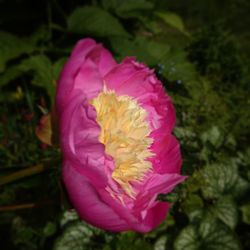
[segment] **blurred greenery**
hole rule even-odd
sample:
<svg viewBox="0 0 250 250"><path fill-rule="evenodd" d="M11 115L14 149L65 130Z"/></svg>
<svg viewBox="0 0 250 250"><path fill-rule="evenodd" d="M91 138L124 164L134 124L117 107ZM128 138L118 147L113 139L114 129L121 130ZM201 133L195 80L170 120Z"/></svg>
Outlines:
<svg viewBox="0 0 250 250"><path fill-rule="evenodd" d="M46 0L42 1L22 0L0 0L0 229L1 249L22 249L26 250L45 249L63 250L98 249L106 250L139 249L210 250L227 250L250 249L250 161L249 134L250 102L249 97L250 65L249 61L250 21L249 17L250 5L249 0L191 0L187 1L135 0L94 0L90 1L72 0ZM93 37L110 49L118 61L127 56L133 56L153 68L174 102L177 114L177 125L174 132L181 144L183 159L183 174L189 175L189 179L174 190L172 194L158 198L171 201L173 205L165 221L154 231L143 235L132 232L120 233L110 233L92 227L81 221L68 202L63 187L60 182L60 152L58 148L49 146L39 141L35 132L42 116L53 110L56 81L63 65L76 41L84 37Z"/></svg>

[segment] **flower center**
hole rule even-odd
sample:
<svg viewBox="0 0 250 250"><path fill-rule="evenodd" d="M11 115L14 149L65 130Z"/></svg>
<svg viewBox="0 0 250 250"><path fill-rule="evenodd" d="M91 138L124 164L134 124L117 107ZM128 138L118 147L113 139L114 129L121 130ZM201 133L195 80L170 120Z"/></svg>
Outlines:
<svg viewBox="0 0 250 250"><path fill-rule="evenodd" d="M145 175L151 168L151 162L147 159L153 155L149 148L153 141L149 136L151 131L147 122L146 121L147 112L143 108L138 105L137 101L128 96L117 96L114 91L108 91L105 89L95 98L90 102L95 107L97 114L97 121L102 129L99 138L100 142L104 144L106 149L106 153L113 157L115 168L112 174L112 178L120 185L129 196L134 197L135 193L131 186L131 181L142 181Z"/></svg>

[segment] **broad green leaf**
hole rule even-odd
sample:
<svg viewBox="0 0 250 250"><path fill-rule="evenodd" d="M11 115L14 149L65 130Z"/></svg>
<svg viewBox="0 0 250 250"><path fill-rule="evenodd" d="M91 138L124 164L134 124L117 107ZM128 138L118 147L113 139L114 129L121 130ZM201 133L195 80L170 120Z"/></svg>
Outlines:
<svg viewBox="0 0 250 250"><path fill-rule="evenodd" d="M163 67L162 74L167 80L172 81L178 81L180 84L184 82L188 82L193 83L197 76L194 65L189 62L186 57L186 53L178 49L171 49L168 54L164 57L161 63L162 63Z"/></svg>
<svg viewBox="0 0 250 250"><path fill-rule="evenodd" d="M120 250L150 250L152 249L150 244L145 240L137 235L136 233L132 232L127 232L120 234L118 239L116 242L115 248L113 249Z"/></svg>
<svg viewBox="0 0 250 250"><path fill-rule="evenodd" d="M175 243L174 244L174 249L177 250L199 250L201 249L200 246L201 243L198 235L196 231L197 231L195 227L191 225L190 225L185 228L184 228L176 239Z"/></svg>
<svg viewBox="0 0 250 250"><path fill-rule="evenodd" d="M7 68L1 75L0 73L0 88L6 85L10 82L16 79L20 76L21 76L23 72L19 69L19 64L12 66Z"/></svg>
<svg viewBox="0 0 250 250"><path fill-rule="evenodd" d="M228 194L232 194L232 193L236 187L238 180L238 174L237 167L233 164L230 162L226 162L228 163L221 164L207 165L202 172L203 175L205 179L205 183L202 187L202 191L205 197L208 198L218 198L224 195Z"/></svg>
<svg viewBox="0 0 250 250"><path fill-rule="evenodd" d="M167 236L164 235L159 238L157 240L154 245L154 250L165 250L166 248L167 238L168 240Z"/></svg>
<svg viewBox="0 0 250 250"><path fill-rule="evenodd" d="M219 222L208 217L202 221L198 229L198 233L202 240L201 248L204 249L211 250L215 250L219 249L224 250L235 250L240 249L238 239L236 239L233 233L230 229Z"/></svg>
<svg viewBox="0 0 250 250"><path fill-rule="evenodd" d="M18 57L22 55L23 54L28 54L32 52L35 48L33 44L28 41L30 40L26 39L22 38L22 39L15 36L11 34L6 32L0 31L0 73L4 71L6 63L10 60Z"/></svg>
<svg viewBox="0 0 250 250"><path fill-rule="evenodd" d="M56 224L51 222L47 222L47 223L43 229L43 232L44 236L48 237L53 235L53 233L54 235L57 229L57 225Z"/></svg>
<svg viewBox="0 0 250 250"><path fill-rule="evenodd" d="M230 229L220 222L214 219L207 217L202 220L200 224L196 225L190 225L183 229L177 238L174 244L174 249L177 250L201 250L199 249L208 250L239 250L240 246L238 240Z"/></svg>
<svg viewBox="0 0 250 250"><path fill-rule="evenodd" d="M174 13L170 12L162 12L164 11L158 12L158 11L153 13L162 20L167 24L173 27L179 31L186 35L189 35L185 28L184 24L181 18L181 17Z"/></svg>
<svg viewBox="0 0 250 250"><path fill-rule="evenodd" d="M203 142L204 143L209 142L215 147L219 147L221 144L223 139L221 135L221 133L217 126L212 126L209 130L202 134L201 138Z"/></svg>
<svg viewBox="0 0 250 250"><path fill-rule="evenodd" d="M93 227L86 223L80 220L78 215L75 210L71 210L69 211L65 211L62 216L60 220L60 227L61 227L63 231L61 235L56 239L54 243L53 250L70 250L99 249L100 245L103 248L102 243L98 243L94 241L92 237L96 236L100 236L103 232L103 231L94 227Z"/></svg>
<svg viewBox="0 0 250 250"><path fill-rule="evenodd" d="M145 44L141 44L141 43L135 40L123 39L119 38L115 38L111 40L111 45L113 49L119 57L120 60L127 56L135 56L139 61L143 61L148 64L151 64L155 62L154 58L149 54L147 50L145 50Z"/></svg>
<svg viewBox="0 0 250 250"><path fill-rule="evenodd" d="M73 210L65 211L62 215L62 216L60 220L60 226L63 227L68 224L72 222L80 220L79 219L79 217L75 210L71 209Z"/></svg>
<svg viewBox="0 0 250 250"><path fill-rule="evenodd" d="M87 225L82 222L76 222L66 227L66 228L63 232L63 234L56 240L54 245L53 250L80 250L89 249L89 247L91 243L91 237L93 236L93 232Z"/></svg>
<svg viewBox="0 0 250 250"><path fill-rule="evenodd" d="M184 82L193 81L197 76L194 65L189 62L188 61L184 52L176 50L171 48L167 42L159 41L152 38L151 39L141 36L137 36L134 40L124 39L117 38L111 39L111 44L113 49L119 56L119 58L123 58L127 56L136 56L138 60L144 62L150 66L160 65L162 69L161 73L167 80L172 81L177 81Z"/></svg>
<svg viewBox="0 0 250 250"><path fill-rule="evenodd" d="M124 37L129 37L129 35L126 31L121 24L118 19L117 19L106 11L101 9L97 7L90 6L86 6L81 8L77 8L68 18L68 30L71 32L87 35L91 35L103 37L117 36Z"/></svg>
<svg viewBox="0 0 250 250"><path fill-rule="evenodd" d="M135 40L124 39L116 38L111 40L111 44L114 50L120 57L121 58L123 58L127 56L134 56L140 61L145 63L150 66L154 66L161 63L167 55L169 50L170 49L168 44L166 43L160 42L140 36L137 36Z"/></svg>
<svg viewBox="0 0 250 250"><path fill-rule="evenodd" d="M150 10L154 7L152 6L154 6L152 2L145 0L135 0L137 1L131 0L122 1L116 0L102 0L102 4L105 9L110 11L115 12L115 14L123 18L132 18L130 17L140 18L142 14L139 12Z"/></svg>
<svg viewBox="0 0 250 250"><path fill-rule="evenodd" d="M186 200L185 200L183 204L183 208L186 214L187 213L188 215L196 211L197 210L201 209L203 206L203 202L200 196L196 194L190 194Z"/></svg>
<svg viewBox="0 0 250 250"><path fill-rule="evenodd" d="M53 65L49 58L44 55L35 55L23 60L18 64L8 68L4 73L0 75L0 88L19 77L28 72L32 72L31 73L33 77L32 83L35 85L40 86L46 89L52 101L54 99L56 82L58 78L60 72L66 59L62 58L56 61Z"/></svg>
<svg viewBox="0 0 250 250"><path fill-rule="evenodd" d="M237 223L238 217L238 213L237 208L235 203L231 197L222 197L211 207L210 212L212 212L213 216L215 216L225 223L228 226L232 229L234 229Z"/></svg>
<svg viewBox="0 0 250 250"><path fill-rule="evenodd" d="M237 182L234 189L232 194L236 199L242 196L249 190L250 186L250 185L249 181L246 180L239 176L237 180Z"/></svg>
<svg viewBox="0 0 250 250"><path fill-rule="evenodd" d="M240 209L242 213L242 218L243 222L249 225L250 225L250 203L245 205L244 205L240 207Z"/></svg>
<svg viewBox="0 0 250 250"><path fill-rule="evenodd" d="M54 78L53 72L53 68L52 63L49 58L44 55L37 55L29 58L23 61L20 65L20 70L24 72L32 71L34 75L33 78L32 83L35 85L40 86L45 88L51 99L52 100L54 99L55 93L55 86L56 78Z"/></svg>

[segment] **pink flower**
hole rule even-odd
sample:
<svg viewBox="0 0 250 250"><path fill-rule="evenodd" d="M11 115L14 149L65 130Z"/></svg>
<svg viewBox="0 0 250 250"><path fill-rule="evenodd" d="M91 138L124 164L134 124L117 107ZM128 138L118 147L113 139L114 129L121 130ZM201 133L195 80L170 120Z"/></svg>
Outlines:
<svg viewBox="0 0 250 250"><path fill-rule="evenodd" d="M56 100L60 126L60 141L63 154L63 162L62 177L71 201L82 219L95 226L106 230L117 231L133 230L140 232L148 232L160 224L165 218L170 206L167 202L157 201L157 195L169 193L179 183L183 181L186 177L180 175L181 163L181 157L178 142L171 133L175 124L175 114L173 106L161 83L155 76L154 72L133 58L125 58L119 65L115 62L110 52L91 39L83 39L78 42L73 51L61 74L58 85Z"/></svg>

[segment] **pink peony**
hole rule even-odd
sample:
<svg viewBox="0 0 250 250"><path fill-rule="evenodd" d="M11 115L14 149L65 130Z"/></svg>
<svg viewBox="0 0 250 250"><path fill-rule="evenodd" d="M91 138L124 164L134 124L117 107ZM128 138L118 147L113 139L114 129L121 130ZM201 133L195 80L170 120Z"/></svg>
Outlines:
<svg viewBox="0 0 250 250"><path fill-rule="evenodd" d="M110 52L91 39L83 39L78 42L73 51L61 74L58 85L56 100L60 126L60 141L63 154L63 162L62 177L71 201L82 219L95 226L106 230L117 231L133 230L140 232L148 232L160 224L164 219L170 207L169 203L156 200L158 195L169 193L179 183L183 181L186 177L180 175L181 163L181 157L178 142L171 133L175 124L175 114L173 106L161 83L156 77L153 70L138 62L133 58L125 58L119 65L115 62Z"/></svg>

